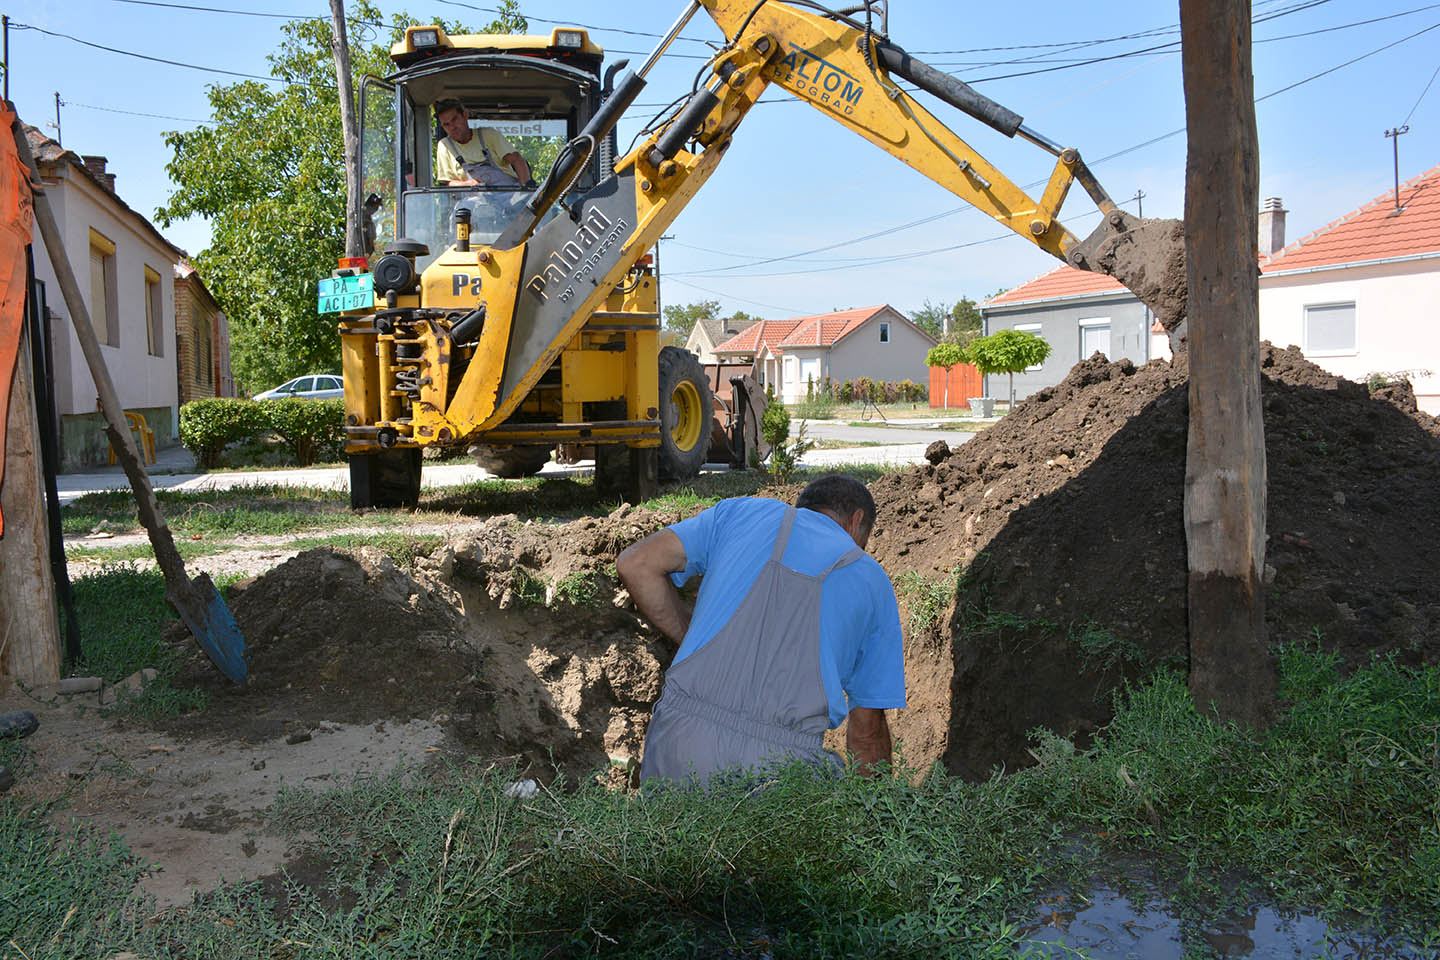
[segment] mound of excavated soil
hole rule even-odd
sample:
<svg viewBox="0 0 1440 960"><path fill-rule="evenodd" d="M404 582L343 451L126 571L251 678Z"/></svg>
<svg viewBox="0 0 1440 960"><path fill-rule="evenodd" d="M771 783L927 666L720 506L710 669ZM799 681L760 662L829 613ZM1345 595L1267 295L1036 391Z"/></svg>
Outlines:
<svg viewBox="0 0 1440 960"><path fill-rule="evenodd" d="M231 608L247 641L250 680L242 689L228 685L202 658L192 657L185 679L206 686L213 699L204 713L171 721L178 733L256 741L311 731L322 723L358 723L419 718L441 723L468 755L490 760L517 759L535 775L548 776L555 765L580 774L611 756L638 757L648 716L673 650L631 612L611 566L618 550L682 515L639 513L623 508L610 518L580 520L558 529L499 516L405 571L373 547L350 553L322 548L307 551L235 590Z"/></svg>
<svg viewBox="0 0 1440 960"><path fill-rule="evenodd" d="M900 586L909 705L894 721L906 761L923 767L940 759L954 772L974 776L1027 763L1027 732L1038 726L1084 737L1109 718L1113 689L1163 663L1185 661L1187 573L1182 508L1189 386L1182 357L1176 364L1131 365L1092 358L942 461L887 476L871 485L881 512L869 547ZM639 757L646 723L674 649L636 616L612 566L618 550L684 515L622 509L609 516L553 526L497 516L404 571L376 551L310 550L248 584L231 605L250 646L252 680L244 689L229 688L203 660L192 666L193 678L214 692L210 710L175 722L177 732L258 741L338 723L417 719L439 722L466 756L514 760L544 778L556 765L578 775L611 756ZM1331 377L1290 349L1261 351L1269 476L1266 616L1272 641L1320 640L1354 664L1387 650L1411 662L1439 660L1440 542L1428 535L1440 510L1440 429L1403 385L1371 398L1362 386ZM771 492L793 503L798 484Z"/></svg>
<svg viewBox="0 0 1440 960"><path fill-rule="evenodd" d="M881 478L872 487L882 514L870 548L893 575L907 569L938 577L972 563L922 664L930 682L899 720L897 731L935 745L951 771L983 777L995 763L1024 764L1027 731L1038 726L1084 735L1109 718L1111 693L1123 676L1136 676L1162 662L1185 663L1187 573L1183 519L1183 484L1188 419L1187 372L1184 365L1108 363L1098 355L1077 365L1063 382L1028 399L1001 423L960 448L948 460ZM1440 510L1440 424L1415 410L1413 393L1371 398L1363 386L1333 377L1305 360L1297 348L1262 347L1262 383L1268 468L1267 624L1272 642L1317 639L1353 664L1390 650L1409 662L1439 660L1440 543L1427 534Z"/></svg>

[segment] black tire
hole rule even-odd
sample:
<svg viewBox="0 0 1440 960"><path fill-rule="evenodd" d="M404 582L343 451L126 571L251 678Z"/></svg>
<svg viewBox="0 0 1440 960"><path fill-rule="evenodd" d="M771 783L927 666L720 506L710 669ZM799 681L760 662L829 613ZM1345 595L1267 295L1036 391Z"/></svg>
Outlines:
<svg viewBox="0 0 1440 960"><path fill-rule="evenodd" d="M600 444L595 447L595 487L602 497L613 497L633 505L652 499L658 493L657 480L658 449L654 448L629 448L622 444Z"/></svg>
<svg viewBox="0 0 1440 960"><path fill-rule="evenodd" d="M523 445L504 447L476 444L470 448L469 452L479 466L500 478L515 479L531 476L537 473L549 462L553 446L547 445Z"/></svg>
<svg viewBox="0 0 1440 960"><path fill-rule="evenodd" d="M658 462L658 475L661 480L669 481L690 479L697 475L707 458L713 417L713 399L708 380L698 358L689 351L668 345L659 354L659 388L661 435Z"/></svg>
<svg viewBox="0 0 1440 960"><path fill-rule="evenodd" d="M365 454L353 454L349 455L351 503L352 509L404 507L412 507L417 504L420 490L422 466L422 452L420 448L400 448Z"/></svg>

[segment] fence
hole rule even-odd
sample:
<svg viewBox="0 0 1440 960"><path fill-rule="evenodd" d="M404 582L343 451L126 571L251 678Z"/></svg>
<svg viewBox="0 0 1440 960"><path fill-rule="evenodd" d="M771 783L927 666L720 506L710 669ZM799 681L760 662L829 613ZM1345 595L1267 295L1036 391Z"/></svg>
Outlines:
<svg viewBox="0 0 1440 960"><path fill-rule="evenodd" d="M983 387L982 378L977 368L969 364L957 364L949 369L948 394L946 384L947 368L935 366L929 367L929 404L931 408L939 408L945 406L952 408L969 408L968 398L981 396Z"/></svg>

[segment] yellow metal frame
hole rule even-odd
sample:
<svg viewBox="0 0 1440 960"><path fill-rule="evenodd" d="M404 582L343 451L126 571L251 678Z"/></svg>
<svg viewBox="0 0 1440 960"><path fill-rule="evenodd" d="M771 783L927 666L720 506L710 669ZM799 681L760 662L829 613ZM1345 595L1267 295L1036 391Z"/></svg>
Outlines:
<svg viewBox="0 0 1440 960"><path fill-rule="evenodd" d="M424 272L419 300L426 308L468 310L483 303L488 317L468 368L447 403L450 344L446 327L429 321L419 335L425 376L408 424L399 422L392 337L378 336L371 356L365 352L366 338L345 338L346 409L353 423L391 425L404 442L524 442L608 439L645 447L658 444L658 326L637 322L620 332L589 328L595 314L655 318L655 277L635 267L715 171L737 126L772 83L785 89L1063 261L1080 242L1056 218L1071 186L1084 169L1075 150L1062 151L1040 200L1032 198L905 92L865 53L866 32L777 1L756 7L754 0L699 0L730 41L713 59L708 88L719 100L694 135L699 150L681 149L668 159L656 150L662 128L615 164L616 173L633 173L637 191L633 226L614 268L598 280L553 342L504 397L499 394L525 257L525 243L508 250L447 251ZM627 414L625 426L585 426L582 404L624 399ZM520 411L559 421L531 428L508 422ZM451 278L462 271L481 278L478 288L456 292ZM560 386L540 382L558 364ZM675 428L693 442L689 417ZM624 339L624 352L612 349L617 338ZM538 38L516 38L517 46Z"/></svg>

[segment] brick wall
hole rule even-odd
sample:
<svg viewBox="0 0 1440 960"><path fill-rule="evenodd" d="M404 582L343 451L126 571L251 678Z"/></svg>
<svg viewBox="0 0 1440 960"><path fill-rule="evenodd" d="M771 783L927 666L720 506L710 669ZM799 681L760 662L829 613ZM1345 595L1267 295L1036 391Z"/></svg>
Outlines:
<svg viewBox="0 0 1440 960"><path fill-rule="evenodd" d="M214 354L217 337L216 315L201 298L191 279L177 279L175 286L175 305L177 344L177 375L180 403L218 395L214 372ZM208 327L210 343L210 362L208 367L202 361L195 337L197 319Z"/></svg>

